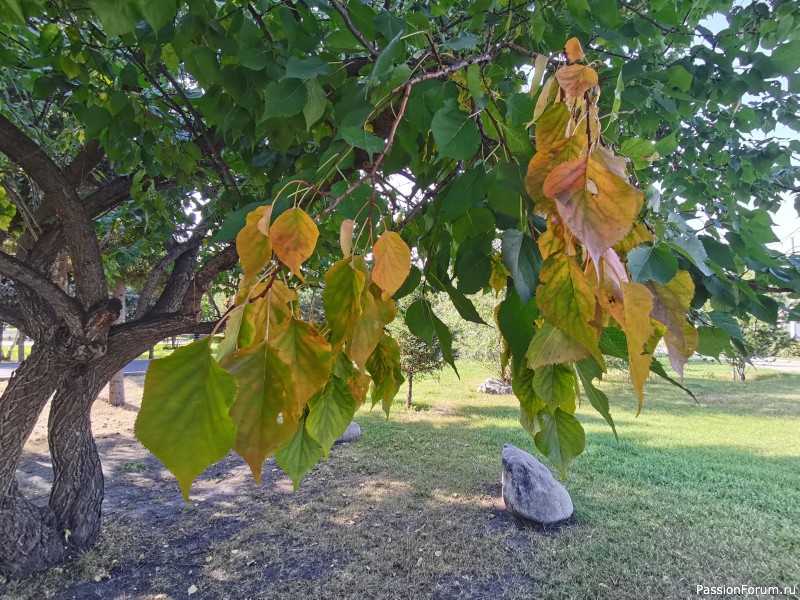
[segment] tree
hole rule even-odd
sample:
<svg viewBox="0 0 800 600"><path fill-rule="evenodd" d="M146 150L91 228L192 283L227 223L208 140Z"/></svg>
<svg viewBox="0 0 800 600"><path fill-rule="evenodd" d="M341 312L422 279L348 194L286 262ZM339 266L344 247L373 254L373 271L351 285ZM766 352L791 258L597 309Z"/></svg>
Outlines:
<svg viewBox="0 0 800 600"><path fill-rule="evenodd" d="M400 369L405 375L407 385L406 408L412 409L413 387L414 378L439 373L446 365L438 339L432 339L430 343L410 333L407 328L399 324L392 327L390 332L397 340L400 350Z"/></svg>
<svg viewBox="0 0 800 600"><path fill-rule="evenodd" d="M262 461L271 453L296 482L321 457L367 396L388 407L401 382L398 344L382 330L395 316L394 301L420 290L404 321L413 335L440 345L444 359L453 365L452 335L426 297L443 293L466 320L480 319L467 296L495 284L505 291L496 316L507 345L524 424L540 449L562 470L583 450L583 430L573 415L575 372L591 402L611 424L607 400L592 382L603 373L604 354L628 360L640 401L648 369L669 377L650 352L663 335L676 368L704 337L731 334L719 323L695 331L696 312L710 299L719 314L774 321L779 307L766 293L800 289L799 260L769 250L771 214L798 186L797 143L774 126L798 129L798 6L793 2L570 2L483 0L476 2L286 2L90 0L85 5L6 0L0 32L0 147L4 214L14 213L4 230L0 275L13 282L13 294L0 300L0 317L35 340L34 350L0 397L0 573L21 577L91 545L99 535L102 477L88 415L97 393L124 364L166 336L226 329L221 351L214 358L205 339L151 364L136 434L177 476L184 492L203 467L236 448L259 478ZM109 217L137 229L153 260L133 320L115 325L121 305L110 297L104 246ZM55 479L48 506L42 510L19 494L13 474L27 436L53 391L49 438ZM199 322L201 297L242 260L236 304L220 322ZM320 287L326 327L297 317L297 289ZM236 386L260 390L249 403Z"/></svg>

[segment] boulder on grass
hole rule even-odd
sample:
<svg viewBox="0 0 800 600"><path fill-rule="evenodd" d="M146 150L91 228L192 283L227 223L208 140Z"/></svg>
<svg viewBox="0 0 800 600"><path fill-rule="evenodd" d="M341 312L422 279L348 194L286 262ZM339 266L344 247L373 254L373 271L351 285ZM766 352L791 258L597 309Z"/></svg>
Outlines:
<svg viewBox="0 0 800 600"><path fill-rule="evenodd" d="M554 478L548 468L533 456L510 444L504 444L502 452L502 493L506 508L510 514L522 521L540 525L552 525L570 518L574 510L571 498L565 487Z"/></svg>
<svg viewBox="0 0 800 600"><path fill-rule="evenodd" d="M344 433L342 435L335 443L339 443L350 442L354 441L361 436L361 430L359 425L355 422L351 422Z"/></svg>
<svg viewBox="0 0 800 600"><path fill-rule="evenodd" d="M481 384L476 390L480 393L485 393L499 395L509 395L513 394L512 385L500 379L494 378L490 378Z"/></svg>

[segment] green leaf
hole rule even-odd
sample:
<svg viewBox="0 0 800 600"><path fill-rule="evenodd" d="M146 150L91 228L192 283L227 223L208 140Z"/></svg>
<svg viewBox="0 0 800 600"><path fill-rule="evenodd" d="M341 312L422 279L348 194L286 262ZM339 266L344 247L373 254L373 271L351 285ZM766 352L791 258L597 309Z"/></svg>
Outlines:
<svg viewBox="0 0 800 600"><path fill-rule="evenodd" d="M541 429L534 437L536 447L557 467L563 478L565 478L569 464L579 455L583 452L585 445L585 433L579 421L572 415L557 407L552 414L546 410L540 411L538 415Z"/></svg>
<svg viewBox="0 0 800 600"><path fill-rule="evenodd" d="M795 73L800 69L800 40L792 40L778 46L773 52L771 56L772 62L775 66L783 75L787 75Z"/></svg>
<svg viewBox="0 0 800 600"><path fill-rule="evenodd" d="M0 4L3 8L2 13L8 21L14 24L21 25L25 25L25 16L22 10L22 8L18 0L0 0Z"/></svg>
<svg viewBox="0 0 800 600"><path fill-rule="evenodd" d="M307 427L307 411L301 418L300 423L295 433L287 443L275 453L275 461L283 471L289 475L293 482L294 491L296 491L303 476L325 455L317 441L309 433Z"/></svg>
<svg viewBox="0 0 800 600"><path fill-rule="evenodd" d="M497 315L498 326L504 338L508 343L516 363L521 364L530 345L535 332L534 320L540 315L534 298L525 303L522 302L518 294L513 290L509 290L507 297L500 305Z"/></svg>
<svg viewBox="0 0 800 600"><path fill-rule="evenodd" d="M123 35L134 31L141 17L137 4L128 0L88 0L89 7L98 17L102 23L106 34L110 37Z"/></svg>
<svg viewBox="0 0 800 600"><path fill-rule="evenodd" d="M355 126L343 127L341 133L343 139L349 144L357 148L365 150L370 156L370 161L375 154L379 154L383 149L385 145L384 141L360 127Z"/></svg>
<svg viewBox="0 0 800 600"><path fill-rule="evenodd" d="M176 0L137 0L136 2L142 14L156 33L163 27L174 19L178 10L178 4Z"/></svg>
<svg viewBox="0 0 800 600"><path fill-rule="evenodd" d="M512 384L512 389L520 404L520 423L525 430L533 437L541 430L537 416L539 411L545 408L544 400L538 397L533 388L533 384L534 372L525 366L521 366L513 371Z"/></svg>
<svg viewBox="0 0 800 600"><path fill-rule="evenodd" d="M431 129L440 155L458 160L465 160L473 156L479 149L481 138L477 125L470 115L462 112L451 104L447 104L436 112L431 123Z"/></svg>
<svg viewBox="0 0 800 600"><path fill-rule="evenodd" d="M208 337L176 350L168 357L151 361L145 380L141 408L137 416L134 432L137 439L165 465L178 479L184 497L187 501L191 482L210 465L226 456L233 445L236 435L234 423L228 413L237 392L236 380L212 359Z"/></svg>
<svg viewBox="0 0 800 600"><path fill-rule="evenodd" d="M285 117L292 116L301 112L305 106L308 96L307 88L303 81L296 79L285 79L277 83L275 82L269 84L266 88L265 93L265 110L262 116L262 120L278 117Z"/></svg>
<svg viewBox="0 0 800 600"><path fill-rule="evenodd" d="M576 370L585 392L590 403L603 417L610 426L616 438L618 437L614 422L610 413L609 399L605 393L597 388L593 383L593 379L600 379L603 372L593 359L588 358L575 363Z"/></svg>
<svg viewBox="0 0 800 600"><path fill-rule="evenodd" d="M323 302L327 323L331 330L331 337L330 342L334 349L338 349L352 334L362 313L361 302L361 297L366 281L366 277L364 273L354 267L350 257L346 257L333 265L324 276L326 284L322 294Z"/></svg>
<svg viewBox="0 0 800 600"><path fill-rule="evenodd" d="M731 339L727 332L722 328L704 326L697 329L698 339L697 352L702 355L713 357L719 359L720 353L731 353Z"/></svg>
<svg viewBox="0 0 800 600"><path fill-rule="evenodd" d="M557 407L573 414L575 409L575 380L571 365L554 365L550 364L536 370L532 382L534 392L547 403L549 409L552 413Z"/></svg>
<svg viewBox="0 0 800 600"><path fill-rule="evenodd" d="M620 154L630 157L636 160L647 160L653 156L656 152L655 145L650 141L642 138L634 137L632 138L626 138L622 143L620 149Z"/></svg>
<svg viewBox="0 0 800 600"><path fill-rule="evenodd" d="M264 461L293 437L299 426L302 408L298 408L296 399L294 373L282 359L277 351L266 342L240 350L222 364L236 378L240 391L229 413L236 426L236 438L234 449L247 463L257 483L261 482L261 472Z"/></svg>
<svg viewBox="0 0 800 600"><path fill-rule="evenodd" d="M737 340L744 344L745 342L744 336L739 323L731 314L718 310L713 310L708 315L714 325L726 331L730 338Z"/></svg>
<svg viewBox="0 0 800 600"><path fill-rule="evenodd" d="M542 261L537 245L527 236L515 229L509 229L503 234L501 251L504 264L514 280L514 286L521 299L522 303L526 303L533 297L533 291L538 284Z"/></svg>
<svg viewBox="0 0 800 600"><path fill-rule="evenodd" d="M420 298L412 303L406 310L405 319L406 324L409 330L412 334L426 342L429 346L433 344L433 339L435 332L431 318L432 310L427 300Z"/></svg>
<svg viewBox="0 0 800 600"><path fill-rule="evenodd" d="M306 59L301 59L294 56L289 58L286 67L286 73L285 78L294 78L302 80L310 80L320 76L327 75L330 71L330 67L328 63L317 57L313 57Z"/></svg>
<svg viewBox="0 0 800 600"><path fill-rule="evenodd" d="M384 335L373 353L367 361L366 367L372 378L370 393L373 408L380 400L384 412L388 418L391 405L400 387L405 380L402 374L400 348L397 342L386 333Z"/></svg>
<svg viewBox="0 0 800 600"><path fill-rule="evenodd" d="M308 431L316 441L320 443L326 457L334 443L346 430L359 406L359 402L352 394L346 382L334 373L330 378L322 391L314 396L309 402L309 413L306 423Z"/></svg>
<svg viewBox="0 0 800 600"><path fill-rule="evenodd" d="M461 317L468 321L479 324L486 324L477 311L472 301L450 284L446 284L445 288L452 303Z"/></svg>
<svg viewBox="0 0 800 600"><path fill-rule="evenodd" d="M531 369L536 370L548 365L567 363L586 358L589 354L588 350L581 344L548 322L544 324L536 333L530 343L525 356Z"/></svg>
<svg viewBox="0 0 800 600"><path fill-rule="evenodd" d="M399 32L387 45L380 53L366 82L366 89L368 90L375 85L387 80L391 74L393 65L404 55L403 33Z"/></svg>
<svg viewBox="0 0 800 600"><path fill-rule="evenodd" d="M645 243L630 251L627 258L627 265L634 281L644 283L651 280L663 285L672 280L678 270L678 262L676 257L666 248Z"/></svg>
<svg viewBox="0 0 800 600"><path fill-rule="evenodd" d="M305 118L307 128L309 129L323 116L328 103L327 97L322 87L315 78L306 82L308 100L303 108L303 114Z"/></svg>

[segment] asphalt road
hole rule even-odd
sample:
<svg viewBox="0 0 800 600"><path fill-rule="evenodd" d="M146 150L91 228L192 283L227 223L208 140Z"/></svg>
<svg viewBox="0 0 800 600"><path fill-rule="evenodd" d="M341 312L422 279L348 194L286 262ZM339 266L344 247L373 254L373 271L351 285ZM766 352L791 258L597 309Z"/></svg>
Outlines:
<svg viewBox="0 0 800 600"><path fill-rule="evenodd" d="M148 360L134 360L124 367L124 372L127 374L144 374L146 371L150 361ZM4 362L0 364L0 380L5 380L9 379L20 363L16 362Z"/></svg>

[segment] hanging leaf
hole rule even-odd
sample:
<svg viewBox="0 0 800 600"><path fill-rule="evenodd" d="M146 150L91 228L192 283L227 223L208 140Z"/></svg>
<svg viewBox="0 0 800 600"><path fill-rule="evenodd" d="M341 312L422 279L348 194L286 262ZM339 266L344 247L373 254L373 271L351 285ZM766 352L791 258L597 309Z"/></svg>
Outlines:
<svg viewBox="0 0 800 600"><path fill-rule="evenodd" d="M547 365L562 364L583 359L589 356L589 351L580 343L549 323L545 323L535 334L525 355L528 362L529 367L535 371Z"/></svg>
<svg viewBox="0 0 800 600"><path fill-rule="evenodd" d="M584 51L578 38L572 37L566 43L564 49L568 62L573 63L585 57Z"/></svg>
<svg viewBox="0 0 800 600"><path fill-rule="evenodd" d="M549 214L553 214L557 212L554 200L546 195L543 190L545 182L550 173L560 164L578 158L585 149L586 137L579 134L553 144L537 152L529 162L525 179L526 190L538 209Z"/></svg>
<svg viewBox="0 0 800 600"><path fill-rule="evenodd" d="M323 302L327 323L331 330L331 344L335 351L351 336L362 314L361 297L366 281L366 277L363 272L353 267L353 259L346 257L333 265L325 275L325 287L322 293Z"/></svg>
<svg viewBox="0 0 800 600"><path fill-rule="evenodd" d="M326 457L334 443L346 430L360 404L353 395L346 381L334 374L330 378L324 388L309 401L309 414L306 424L308 431L314 439L320 443Z"/></svg>
<svg viewBox="0 0 800 600"><path fill-rule="evenodd" d="M256 482L260 483L263 463L270 455L290 440L297 430L302 412L297 410L294 372L281 358L278 352L265 341L258 345L240 350L222 365L235 377L239 388L239 393L230 411L230 415L236 427L236 438L234 449L248 464Z"/></svg>
<svg viewBox="0 0 800 600"><path fill-rule="evenodd" d="M598 348L598 331L590 324L594 318L596 301L582 270L574 258L563 254L553 254L544 262L540 276L542 282L537 289L536 298L540 310L547 320L584 346L602 366L604 362Z"/></svg>
<svg viewBox="0 0 800 600"><path fill-rule="evenodd" d="M465 160L473 156L480 147L481 137L476 123L471 116L458 110L455 106L447 105L436 112L431 123L431 129L440 155L458 160Z"/></svg>
<svg viewBox="0 0 800 600"><path fill-rule="evenodd" d="M282 213L275 221L270 228L270 237L275 255L303 282L303 277L300 271L300 266L312 255L319 236L319 231L316 224L301 208L292 208Z"/></svg>
<svg viewBox="0 0 800 600"><path fill-rule="evenodd" d="M667 248L655 246L651 244L644 244L628 252L627 265L633 279L638 282L645 283L652 280L660 284L666 284L675 276L678 270L678 260Z"/></svg>
<svg viewBox="0 0 800 600"><path fill-rule="evenodd" d="M355 220L347 219L342 222L340 229L340 246L345 257L349 256L351 254L352 244L352 239L355 226Z"/></svg>
<svg viewBox="0 0 800 600"><path fill-rule="evenodd" d="M228 413L237 391L236 380L213 360L210 348L210 337L177 349L166 358L151 361L145 379L141 408L137 416L134 431L136 438L166 466L177 477L183 496L187 500L192 481L209 466L227 455L234 443L236 434L234 423Z"/></svg>
<svg viewBox="0 0 800 600"><path fill-rule="evenodd" d="M385 231L374 245L373 252L375 259L375 264L372 273L372 279L384 292L383 297L387 298L396 292L402 285L409 274L411 265L411 254L408 246L396 232Z"/></svg>
<svg viewBox="0 0 800 600"><path fill-rule="evenodd" d="M618 439L616 428L610 413L609 399L605 393L596 387L593 383L594 378L600 379L602 372L597 364L591 359L576 361L575 366L587 397L590 403L603 417L610 426L616 439Z"/></svg>
<svg viewBox="0 0 800 600"><path fill-rule="evenodd" d="M297 491L301 478L325 455L319 444L309 433L306 425L308 414L307 410L301 418L296 431L286 444L275 453L275 460L279 467L290 476L293 482L293 490Z"/></svg>
<svg viewBox="0 0 800 600"><path fill-rule="evenodd" d="M347 350L350 357L362 371L365 369L367 360L375 349L383 335L383 328L395 319L396 308L394 300L390 298L384 299L381 294L381 290L372 283L362 296L362 314L353 332L352 340L348 343Z"/></svg>
<svg viewBox="0 0 800 600"><path fill-rule="evenodd" d="M585 433L580 423L573 415L566 412L557 407L552 414L546 410L540 411L538 417L541 429L535 436L534 440L537 448L557 467L561 474L565 479L569 464L579 455L583 452L585 445Z"/></svg>
<svg viewBox="0 0 800 600"><path fill-rule="evenodd" d="M276 335L272 337L271 342L281 358L296 375L295 380L296 408L300 411L316 392L323 388L330 375L331 369L331 346L317 330L314 326L296 318L286 321L282 326L276 327Z"/></svg>
<svg viewBox="0 0 800 600"><path fill-rule="evenodd" d="M571 115L566 103L562 102L557 102L544 112L537 122L535 133L535 137L536 149L540 151L558 142L562 141L566 138L567 126L571 119Z"/></svg>
<svg viewBox="0 0 800 600"><path fill-rule="evenodd" d="M555 75L556 79L568 98L580 98L592 87L598 85L598 76L596 71L590 67L582 65L569 65L558 70Z"/></svg>
<svg viewBox="0 0 800 600"><path fill-rule="evenodd" d="M649 374L652 355L645 347L653 333L653 328L649 317L653 307L653 295L644 285L637 283L621 283L622 290L624 319L623 328L626 334L631 379L638 401L638 413L642 409L644 385Z"/></svg>
<svg viewBox="0 0 800 600"><path fill-rule="evenodd" d="M268 214L267 211L271 211L271 207L259 207L247 214L245 225L236 236L236 247L244 273L244 280L248 281L257 276L271 260L272 250L269 238L259 229L259 223L264 216Z"/></svg>
<svg viewBox="0 0 800 600"><path fill-rule="evenodd" d="M599 162L587 156L564 162L550 172L544 183L543 191L545 195L556 200L558 212L570 230L583 243L596 265L605 251L622 239L630 229L641 204L642 194L621 177L605 169Z"/></svg>
<svg viewBox="0 0 800 600"><path fill-rule="evenodd" d="M575 407L575 380L571 365L547 365L536 370L532 382L533 390L546 404L551 413L558 407L574 413Z"/></svg>
<svg viewBox="0 0 800 600"><path fill-rule="evenodd" d="M387 334L384 334L375 350L367 361L366 367L372 377L372 383L370 393L373 407L381 401L383 410L388 419L391 405L400 387L405 380L401 372L400 353L400 348L397 342Z"/></svg>

